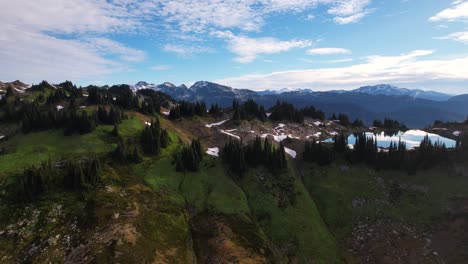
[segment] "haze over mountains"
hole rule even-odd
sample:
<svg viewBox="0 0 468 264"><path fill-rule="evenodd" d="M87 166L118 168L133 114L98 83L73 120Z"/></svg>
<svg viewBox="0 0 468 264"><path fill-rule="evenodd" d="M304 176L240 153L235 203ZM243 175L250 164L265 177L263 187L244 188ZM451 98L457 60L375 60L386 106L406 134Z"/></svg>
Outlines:
<svg viewBox="0 0 468 264"><path fill-rule="evenodd" d="M259 92L246 89L237 89L212 82L202 81L196 82L190 87L183 85L177 86L171 83L153 84L141 81L133 85L126 86L135 91L145 89L150 89L162 92L179 101L183 100L192 102L199 101L204 101L209 105L216 103L222 107L230 106L233 100L245 101L251 98L268 108L274 105L278 100L290 102L297 107L304 107L312 105L322 110L329 116L335 113L344 113L353 118L359 118L370 124L373 120L387 117L400 120L411 127L422 127L432 124L434 120L455 121L464 121L468 113L468 95L462 95L454 96L438 92L401 88L395 86L383 84L372 86L366 86L347 91L343 90L320 92L315 92L309 89L288 90L290 89L261 91ZM7 83L0 83L0 93L5 92L8 86L12 86L19 93L30 86L19 81Z"/></svg>
<svg viewBox="0 0 468 264"><path fill-rule="evenodd" d="M386 117L398 119L413 127L423 127L431 123L435 120L464 120L468 112L468 96L464 95L454 96L438 92L401 88L385 84L361 87L354 90L347 91L341 90L321 92L315 92L309 89L290 90L284 89L275 91L271 90L257 92L245 89L237 89L206 81L198 81L188 88L184 85L178 86L168 83L158 85L140 82L132 86L133 90L146 89L154 89L165 93L177 100L197 101L202 100L209 104L217 103L222 106L229 106L234 99L242 101L253 99L266 107L270 107L280 100L292 103L298 107L313 105L321 109L330 115L334 112L343 112L354 118L360 118L367 122Z"/></svg>

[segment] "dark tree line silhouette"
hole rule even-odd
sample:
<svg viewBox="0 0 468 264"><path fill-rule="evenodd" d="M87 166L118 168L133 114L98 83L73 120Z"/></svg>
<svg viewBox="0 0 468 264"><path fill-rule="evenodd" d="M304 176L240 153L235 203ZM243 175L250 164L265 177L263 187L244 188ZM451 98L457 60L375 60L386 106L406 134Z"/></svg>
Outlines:
<svg viewBox="0 0 468 264"><path fill-rule="evenodd" d="M13 200L27 202L33 201L37 197L53 189L60 188L73 191L83 191L94 187L100 180L99 174L100 164L99 160L95 157L84 160L71 160L63 161L57 164L50 161L44 162L38 166L31 166L24 169L23 173L14 178L14 182L9 186Z"/></svg>
<svg viewBox="0 0 468 264"><path fill-rule="evenodd" d="M205 116L207 114L207 110L205 102L200 102L192 103L184 101L181 101L173 107L172 107L170 111L169 118L173 120L182 119L180 118L184 117Z"/></svg>
<svg viewBox="0 0 468 264"><path fill-rule="evenodd" d="M152 155L156 155L160 153L161 149L166 147L170 144L170 139L167 130L161 128L159 120L160 119L156 119L149 124L151 125L146 125L140 136L140 141L143 150L145 154Z"/></svg>
<svg viewBox="0 0 468 264"><path fill-rule="evenodd" d="M270 110L271 114L269 118L274 121L280 121L285 120L299 123L303 123L304 121L304 113L301 111L295 108L292 104L284 102L277 101L276 105L271 108Z"/></svg>
<svg viewBox="0 0 468 264"><path fill-rule="evenodd" d="M96 127L99 123L104 124L117 124L126 118L122 111L112 106L108 107L108 111L105 106L99 106L97 111L93 111L89 112L84 110L78 110L72 99L69 106L70 107L59 110L54 107L50 107L46 110L43 110L37 102L29 103L24 103L21 108L16 114L20 116L22 132L25 133L50 129L64 129L65 135L70 135L76 132L82 134L88 133L94 131Z"/></svg>
<svg viewBox="0 0 468 264"><path fill-rule="evenodd" d="M374 120L373 122L373 126L384 130L390 132L394 131L395 132L400 131L404 131L408 130L408 129L405 124L402 123L397 120L394 120L389 118L385 118L383 121L383 122L380 120Z"/></svg>
<svg viewBox="0 0 468 264"><path fill-rule="evenodd" d="M176 166L176 171L180 172L184 172L189 171L194 172L199 171L201 161L203 160L203 155L201 143L199 139L192 139L191 144L183 146L180 152L176 153L173 158Z"/></svg>
<svg viewBox="0 0 468 264"><path fill-rule="evenodd" d="M284 146L281 142L278 148L271 142L269 138L265 138L263 142L260 137L256 137L254 140L244 145L242 141L236 140L231 138L226 143L221 152L221 156L224 162L228 167L232 171L240 176L242 176L248 169L260 166L264 166L271 170L274 173L278 173L287 168L287 160Z"/></svg>
<svg viewBox="0 0 468 264"><path fill-rule="evenodd" d="M377 146L377 141L375 137L370 137L363 133L355 134L356 141L352 148L348 148L347 136L343 134L335 136L334 143L330 144L315 141L306 143L303 155L303 159L308 162L316 163L322 166L331 164L338 159L346 160L352 164L365 163L373 166L378 169L401 169L413 173L420 169L428 169L441 164L448 164L449 161L459 159L468 155L468 140L466 136L461 135L458 141L456 150L448 150L444 144L438 141L433 143L427 134L423 139L418 148L410 150L407 149L406 143L400 140L397 142L391 142L389 148L380 150Z"/></svg>
<svg viewBox="0 0 468 264"><path fill-rule="evenodd" d="M267 120L267 116L265 110L263 106L259 105L253 100L249 99L245 103L241 104L236 100L233 101L232 106L234 112L232 118L235 124L239 124L241 120L246 120L250 121L254 119L257 119L263 122Z"/></svg>

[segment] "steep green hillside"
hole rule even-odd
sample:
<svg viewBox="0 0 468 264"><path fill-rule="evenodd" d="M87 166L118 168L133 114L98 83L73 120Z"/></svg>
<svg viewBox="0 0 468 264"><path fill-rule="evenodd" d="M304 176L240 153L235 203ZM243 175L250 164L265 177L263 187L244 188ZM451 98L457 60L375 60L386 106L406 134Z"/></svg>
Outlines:
<svg viewBox="0 0 468 264"><path fill-rule="evenodd" d="M335 240L322 220L314 202L309 195L307 191L292 169L281 175L273 175L264 169L257 169L249 172L241 181L242 186L248 197L249 203L257 218L261 227L279 249L282 254L288 256L292 256L291 260L297 260L301 263L306 263L312 261L316 263L340 263L341 261L338 247Z"/></svg>

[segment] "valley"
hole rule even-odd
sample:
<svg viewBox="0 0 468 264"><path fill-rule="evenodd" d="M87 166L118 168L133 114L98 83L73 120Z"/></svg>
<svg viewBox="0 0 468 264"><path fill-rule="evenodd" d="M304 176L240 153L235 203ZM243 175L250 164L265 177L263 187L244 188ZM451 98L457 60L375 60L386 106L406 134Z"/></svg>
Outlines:
<svg viewBox="0 0 468 264"><path fill-rule="evenodd" d="M124 86L105 88L77 88L67 83L53 85L43 84L6 96L0 109L0 134L6 137L0 141L0 260L4 263L233 263L393 263L400 261L411 263L460 263L467 258L467 195L468 181L463 136L468 132L463 122L442 123L424 129L429 133L439 133L459 144L440 146L429 144L433 152L407 151L406 159L398 159L402 165L388 168L378 162L391 158L387 152L371 148L374 154L358 160L359 148L349 149L346 143L341 153L339 142L344 135L383 132L384 124L390 123L399 129L395 122L385 122L379 127L368 127L358 120L353 122L344 114L329 118L317 108L297 109L291 104L283 103L264 108L254 101L239 102L230 107L206 107L212 104L181 102L155 90L132 91ZM90 180L93 169L86 166L96 158L98 180ZM240 156L234 151L230 160L226 153L240 147ZM323 160L313 155L315 150L328 160ZM429 155L421 162L412 161L423 155ZM234 159L246 156L245 164ZM274 153L266 161L260 157ZM424 163L426 159L436 159L430 164ZM323 142L332 137L336 143Z"/></svg>

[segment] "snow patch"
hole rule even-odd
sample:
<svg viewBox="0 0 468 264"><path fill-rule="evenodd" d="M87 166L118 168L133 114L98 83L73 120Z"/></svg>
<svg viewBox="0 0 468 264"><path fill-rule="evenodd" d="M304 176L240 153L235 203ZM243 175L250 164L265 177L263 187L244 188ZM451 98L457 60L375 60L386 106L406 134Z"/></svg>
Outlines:
<svg viewBox="0 0 468 264"><path fill-rule="evenodd" d="M219 149L218 147L214 147L212 148L207 148L209 149L205 152L209 155L212 156L219 157Z"/></svg>
<svg viewBox="0 0 468 264"><path fill-rule="evenodd" d="M56 107L57 111L59 111L65 108L61 105L57 105Z"/></svg>
<svg viewBox="0 0 468 264"><path fill-rule="evenodd" d="M459 131L455 131L454 130L453 135L458 137L459 135L460 137L461 132Z"/></svg>
<svg viewBox="0 0 468 264"><path fill-rule="evenodd" d="M271 116L271 113L266 113L266 116L269 117Z"/></svg>
<svg viewBox="0 0 468 264"><path fill-rule="evenodd" d="M293 150L286 147L284 148L285 150L285 152L293 158L295 159L297 155L296 151Z"/></svg>
<svg viewBox="0 0 468 264"><path fill-rule="evenodd" d="M228 119L215 123L209 124L204 125L208 128L210 128L214 126L218 126L221 125L226 122L230 120Z"/></svg>
<svg viewBox="0 0 468 264"><path fill-rule="evenodd" d="M85 106L80 106L80 109L85 109L87 107Z"/></svg>
<svg viewBox="0 0 468 264"><path fill-rule="evenodd" d="M321 136L322 132L318 132L312 135L308 135L306 138L308 139L314 137L315 138L319 138Z"/></svg>
<svg viewBox="0 0 468 264"><path fill-rule="evenodd" d="M166 116L169 116L170 112L168 111L163 111L162 114Z"/></svg>
<svg viewBox="0 0 468 264"><path fill-rule="evenodd" d="M324 125L323 124L323 123L319 121L316 121L312 123L316 126Z"/></svg>
<svg viewBox="0 0 468 264"><path fill-rule="evenodd" d="M228 132L224 130L221 130L221 134L222 133L235 138L240 140L240 136L238 136L234 134Z"/></svg>
<svg viewBox="0 0 468 264"><path fill-rule="evenodd" d="M15 89L16 91L20 93L24 93L26 91L16 88Z"/></svg>
<svg viewBox="0 0 468 264"><path fill-rule="evenodd" d="M237 129L232 129L228 130L225 131L229 132L233 132L239 130Z"/></svg>

